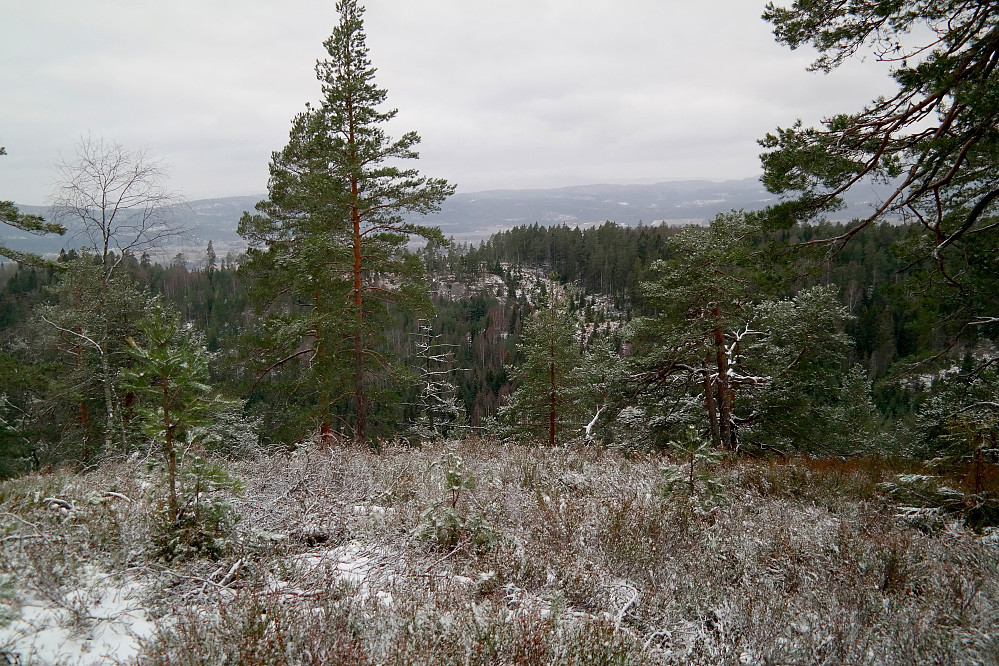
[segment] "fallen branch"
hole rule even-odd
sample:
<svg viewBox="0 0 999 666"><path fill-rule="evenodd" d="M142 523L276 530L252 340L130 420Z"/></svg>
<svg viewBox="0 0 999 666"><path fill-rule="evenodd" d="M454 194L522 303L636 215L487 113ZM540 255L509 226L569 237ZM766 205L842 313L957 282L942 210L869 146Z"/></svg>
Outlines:
<svg viewBox="0 0 999 666"><path fill-rule="evenodd" d="M72 503L63 499L55 497L47 497L42 500L42 503L50 505L49 508L60 508L69 511L75 510Z"/></svg>

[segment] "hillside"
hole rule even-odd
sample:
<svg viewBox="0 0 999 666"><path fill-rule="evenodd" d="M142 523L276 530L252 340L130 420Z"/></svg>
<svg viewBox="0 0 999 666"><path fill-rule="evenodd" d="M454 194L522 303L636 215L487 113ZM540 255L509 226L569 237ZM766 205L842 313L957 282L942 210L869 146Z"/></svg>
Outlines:
<svg viewBox="0 0 999 666"><path fill-rule="evenodd" d="M688 486L689 461L661 454L626 454L594 447L546 449L476 441L454 441L416 449L387 444L381 452L313 443L293 452L217 464L246 485L242 492L205 491L202 511L229 502L238 522L227 521L210 534L163 532L158 510L162 478L138 456L80 474L59 470L0 482L0 660L25 664L334 664L345 665L634 664L988 664L999 656L999 549L994 535L982 538L947 514L918 503L959 479L917 475L877 460L697 461L694 488ZM187 554L164 563L163 552L178 554L175 543L187 543Z"/></svg>
<svg viewBox="0 0 999 666"><path fill-rule="evenodd" d="M757 210L773 201L772 197L755 178L717 182L706 180L675 181L643 185L591 185L539 190L499 190L456 194L446 200L439 213L415 219L424 224L439 226L446 236L462 242L479 242L498 232L523 224L588 226L610 220L625 225L664 223L675 225L706 222L719 213L736 209ZM173 207L177 221L190 231L187 237L157 251L155 259L168 260L180 251L193 257L201 256L210 239L220 257L230 250L239 253L246 245L235 231L243 211L251 211L264 194L192 201ZM80 239L72 237L34 237L0 227L0 240L26 251L54 255L61 248L79 247ZM836 212L832 219L846 220L863 215L869 208L868 201L876 198L879 190L871 189L866 193L849 198L845 209ZM51 211L45 206L22 205L21 212L51 217Z"/></svg>

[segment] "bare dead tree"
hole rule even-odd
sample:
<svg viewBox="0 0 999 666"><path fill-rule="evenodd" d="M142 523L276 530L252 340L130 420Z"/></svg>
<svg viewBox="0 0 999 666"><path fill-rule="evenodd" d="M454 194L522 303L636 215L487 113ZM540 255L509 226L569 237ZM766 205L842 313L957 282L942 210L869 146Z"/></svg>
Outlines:
<svg viewBox="0 0 999 666"><path fill-rule="evenodd" d="M54 217L87 241L87 247L100 258L107 279L126 256L140 253L188 231L174 217L175 206L181 202L180 197L166 187L167 170L162 160L151 157L145 149L128 149L119 143L88 135L81 139L77 147L75 161L63 161L57 168L61 178L53 199Z"/></svg>

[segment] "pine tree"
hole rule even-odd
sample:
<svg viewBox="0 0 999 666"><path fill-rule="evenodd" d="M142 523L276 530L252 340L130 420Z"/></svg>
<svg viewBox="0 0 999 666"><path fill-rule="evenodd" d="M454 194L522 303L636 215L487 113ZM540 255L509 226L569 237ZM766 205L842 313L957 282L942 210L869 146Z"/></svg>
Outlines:
<svg viewBox="0 0 999 666"><path fill-rule="evenodd" d="M21 213L12 201L0 201L0 222L26 232L38 235L53 233L61 235L65 233L66 229L62 224L45 222L40 216ZM7 258L20 263L39 264L45 262L40 256L22 252L0 245L0 256ZM0 147L0 155L7 155L5 147Z"/></svg>
<svg viewBox="0 0 999 666"><path fill-rule="evenodd" d="M325 44L329 58L318 62L315 70L324 95L319 107L309 106L293 120L288 145L271 157L268 199L257 204L258 215L244 215L239 230L254 246L248 252L250 270L259 277L256 288L257 303L269 313L269 325L260 339L265 352L264 374L293 359L304 359L305 372L312 379L319 417L325 430L338 412L354 412L353 429L356 440L366 440L373 393L381 386L391 385L395 367L383 341L387 320L395 308L414 312L429 305L420 260L406 252L406 243L412 235L444 242L439 230L404 222L404 213L431 213L455 189L443 180L421 177L416 170L394 166L403 160L417 159L418 135L412 131L393 141L382 128L397 112L378 110L388 95L376 85L365 41L361 8L355 0L342 0L336 5L341 21Z"/></svg>
<svg viewBox="0 0 999 666"><path fill-rule="evenodd" d="M663 387L678 377L684 384L693 382L703 386L702 396L713 442L716 447L735 449L737 444L733 406L740 379L731 366L739 342L737 338L748 322L755 288L745 266L751 265L747 240L755 231L739 213L717 217L708 228L690 227L668 240L667 246L673 258L656 262L653 266L654 277L645 286L647 302L656 308L660 315L637 322L634 328L633 342L643 354L641 375L650 387Z"/></svg>
<svg viewBox="0 0 999 666"><path fill-rule="evenodd" d="M572 434L579 432L584 424L584 410L589 408L578 399L582 386L577 321L568 311L565 291L552 280L546 288L547 298L525 327L520 347L525 359L521 364L511 369L510 373L516 388L508 403L501 408L500 416L508 424L512 434L518 437L544 438L551 447L563 442Z"/></svg>
<svg viewBox="0 0 999 666"><path fill-rule="evenodd" d="M181 327L176 316L157 306L142 327L147 342L142 345L130 340L135 367L126 373L127 384L138 395L139 403L138 415L146 435L161 448L166 462L168 493L168 510L170 523L176 523L180 516L180 505L178 499L178 454L181 448L194 442L197 429L205 426L210 422L216 403L221 404L208 385L209 374L206 350Z"/></svg>
<svg viewBox="0 0 999 666"><path fill-rule="evenodd" d="M206 248L205 271L210 283L212 281L217 270L217 256L214 250L212 241L210 239Z"/></svg>
<svg viewBox="0 0 999 666"><path fill-rule="evenodd" d="M740 213L719 215L708 228L690 227L666 241L671 257L653 264L653 279L645 284L647 302L658 310L656 315L637 320L631 327L638 377L644 387L643 399L655 410L672 409L675 415L657 425L675 426L701 421L714 446L735 451L745 442L768 447L796 447L841 452L850 433L835 438L830 415L849 416L858 427L869 404L867 385L847 376L845 359L852 342L843 330L850 315L837 299L837 286L819 286L800 290L793 298L767 299L768 282L776 270L765 263L765 254L758 250L758 229ZM693 397L703 408L702 417L694 417Z"/></svg>

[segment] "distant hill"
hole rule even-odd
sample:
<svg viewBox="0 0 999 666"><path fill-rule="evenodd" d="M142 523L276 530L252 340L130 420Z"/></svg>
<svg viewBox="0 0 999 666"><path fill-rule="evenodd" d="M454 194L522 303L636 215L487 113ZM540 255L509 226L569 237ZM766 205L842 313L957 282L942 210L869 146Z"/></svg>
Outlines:
<svg viewBox="0 0 999 666"><path fill-rule="evenodd" d="M244 211L252 211L254 206L265 195L258 195L189 201L171 207L178 223L190 230L185 236L171 239L170 245L149 252L154 261L166 263L180 251L190 260L200 259L204 254L208 241L212 240L214 250L221 259L229 250L238 254L245 249L246 244L236 231L238 222ZM45 255L55 255L62 249L80 248L84 239L70 229L65 236L33 236L0 224L0 242L19 250L29 251ZM20 212L41 215L47 219L52 219L52 211L48 207L19 205Z"/></svg>
<svg viewBox="0 0 999 666"><path fill-rule="evenodd" d="M445 235L466 242L478 242L499 231L524 224L584 226L609 221L629 225L661 223L678 224L700 223L711 219L718 213L734 209L759 210L775 199L755 178L727 181L691 180L639 185L590 185L538 190L498 190L457 194L447 200L439 213L423 217L414 217L412 221L441 227ZM210 239L219 257L230 251L240 252L246 245L235 231L243 211L252 211L254 204L266 195L258 195L192 201L175 207L178 220L192 230L188 238L161 249L153 258L157 260L169 259L181 251L191 259L200 258ZM47 254L58 253L60 248L79 247L80 241L71 237L33 237L2 226L0 239L18 249ZM879 194L875 188L855 193L847 199L848 207L834 214L832 218L846 220L870 213L870 204ZM50 216L47 207L21 206L23 212Z"/></svg>

